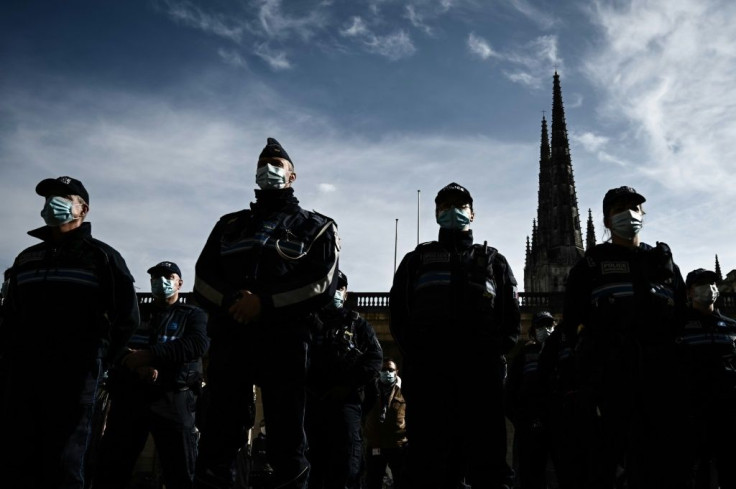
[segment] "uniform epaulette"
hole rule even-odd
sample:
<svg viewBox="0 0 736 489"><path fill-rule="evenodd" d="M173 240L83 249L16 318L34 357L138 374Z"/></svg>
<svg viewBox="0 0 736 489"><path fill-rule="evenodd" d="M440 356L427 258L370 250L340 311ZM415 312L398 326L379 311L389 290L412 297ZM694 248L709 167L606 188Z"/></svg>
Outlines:
<svg viewBox="0 0 736 489"><path fill-rule="evenodd" d="M314 215L318 216L326 221L330 221L335 222L334 219L319 212L314 210L310 211L307 211Z"/></svg>
<svg viewBox="0 0 736 489"><path fill-rule="evenodd" d="M220 217L220 222L227 224L251 212L250 209L243 209L241 210L226 214Z"/></svg>

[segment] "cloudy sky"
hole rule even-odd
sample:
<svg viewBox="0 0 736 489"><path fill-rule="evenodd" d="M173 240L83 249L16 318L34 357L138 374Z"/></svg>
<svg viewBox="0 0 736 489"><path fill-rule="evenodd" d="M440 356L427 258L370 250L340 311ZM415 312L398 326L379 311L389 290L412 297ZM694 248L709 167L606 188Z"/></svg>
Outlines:
<svg viewBox="0 0 736 489"><path fill-rule="evenodd" d="M10 266L17 253L36 241L25 232L43 224L39 214L43 201L33 190L41 179L68 174L83 181L90 193L93 234L122 252L141 291L149 291L147 267L166 258L181 264L187 290L191 290L195 261L214 223L223 214L246 207L253 198L255 162L268 137L276 137L293 158L298 176L295 189L303 207L317 210L337 220L343 246L341 265L354 291L388 291L397 248L399 260L420 241L436 239L433 203L437 190L453 180L469 188L475 200L474 236L500 249L522 284L525 243L535 217L541 116L551 112L553 72L560 73L583 229L591 208L599 242L604 238L600 205L607 188L631 184L648 198L642 240L668 242L684 274L696 267L713 268L717 253L724 273L736 268L733 209L736 160L736 4L729 0L320 0L230 0L10 1L0 7L0 267Z"/></svg>

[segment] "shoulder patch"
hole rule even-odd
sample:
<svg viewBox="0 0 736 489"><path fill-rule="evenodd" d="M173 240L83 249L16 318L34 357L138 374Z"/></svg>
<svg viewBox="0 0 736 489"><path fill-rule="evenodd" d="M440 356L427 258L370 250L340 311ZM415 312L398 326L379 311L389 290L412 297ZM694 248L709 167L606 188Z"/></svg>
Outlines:
<svg viewBox="0 0 736 489"><path fill-rule="evenodd" d="M451 256L449 252L443 251L425 251L420 254L422 264L435 263L449 263Z"/></svg>
<svg viewBox="0 0 736 489"><path fill-rule="evenodd" d="M608 274L626 274L630 273L630 267L628 261L604 261L600 263L601 267L601 274L605 275Z"/></svg>

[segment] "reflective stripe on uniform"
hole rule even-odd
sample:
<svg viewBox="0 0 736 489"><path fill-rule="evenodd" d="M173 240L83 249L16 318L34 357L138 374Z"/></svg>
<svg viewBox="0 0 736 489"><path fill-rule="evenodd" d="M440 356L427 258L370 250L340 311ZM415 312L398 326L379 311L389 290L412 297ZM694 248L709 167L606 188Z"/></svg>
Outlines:
<svg viewBox="0 0 736 489"><path fill-rule="evenodd" d="M275 308L284 307L298 303L320 295L326 292L332 282L337 269L338 257L337 249L335 259L330 270L326 276L319 280L294 290L272 295L272 301Z"/></svg>
<svg viewBox="0 0 736 489"><path fill-rule="evenodd" d="M194 286L194 290L206 299L211 302L218 306L221 306L223 301L224 295L195 274Z"/></svg>
<svg viewBox="0 0 736 489"><path fill-rule="evenodd" d="M610 296L618 298L625 297L630 297L634 295L633 284L630 282L620 282L616 283L611 283L600 286L592 290L591 295L591 299L597 299L603 297L608 297Z"/></svg>
<svg viewBox="0 0 736 489"><path fill-rule="evenodd" d="M19 286L46 281L71 283L79 285L86 285L96 287L100 285L97 275L94 271L82 269L66 268L53 268L49 269L39 269L17 273L17 283Z"/></svg>

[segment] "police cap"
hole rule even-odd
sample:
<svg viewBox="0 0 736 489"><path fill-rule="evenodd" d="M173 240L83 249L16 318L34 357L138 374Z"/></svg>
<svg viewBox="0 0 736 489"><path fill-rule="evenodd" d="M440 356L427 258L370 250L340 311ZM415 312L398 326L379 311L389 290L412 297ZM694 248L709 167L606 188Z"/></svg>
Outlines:
<svg viewBox="0 0 736 489"><path fill-rule="evenodd" d="M718 277L716 273L712 271L701 268L699 268L692 271L687 275L686 280L686 287L690 287L692 285L696 283L715 283Z"/></svg>
<svg viewBox="0 0 736 489"><path fill-rule="evenodd" d="M83 199L85 203L89 204L89 195L81 181L68 176L61 176L55 179L51 178L45 179L38 183L35 190L37 194L45 197L54 196L77 195Z"/></svg>
<svg viewBox="0 0 736 489"><path fill-rule="evenodd" d="M463 202L468 203L472 210L473 206L473 200L469 191L462 186L454 182L452 182L439 191L435 199L435 204L438 205L446 199L451 198L459 198Z"/></svg>
<svg viewBox="0 0 736 489"><path fill-rule="evenodd" d="M608 190L603 199L603 213L605 218L613 204L613 203L623 198L631 198L636 204L640 204L646 201L645 197L638 193L636 191L633 187L625 186L619 187Z"/></svg>
<svg viewBox="0 0 736 489"><path fill-rule="evenodd" d="M343 287L347 288L348 282L347 277L342 271L338 270L337 273L338 278L337 279L337 288L339 289Z"/></svg>
<svg viewBox="0 0 736 489"><path fill-rule="evenodd" d="M168 261L164 261L155 265L147 270L147 273L152 274L164 272L167 272L167 274L176 273L181 279L182 275L180 269L175 262Z"/></svg>
<svg viewBox="0 0 736 489"><path fill-rule="evenodd" d="M546 311L542 311L535 314L532 319L531 326L532 328L536 328L547 324L551 324L555 321L554 317L550 312Z"/></svg>
<svg viewBox="0 0 736 489"><path fill-rule="evenodd" d="M288 160L293 166L293 162L290 158L288 154L276 139L269 137L266 145L263 149L259 156L259 159L266 158L282 158Z"/></svg>

